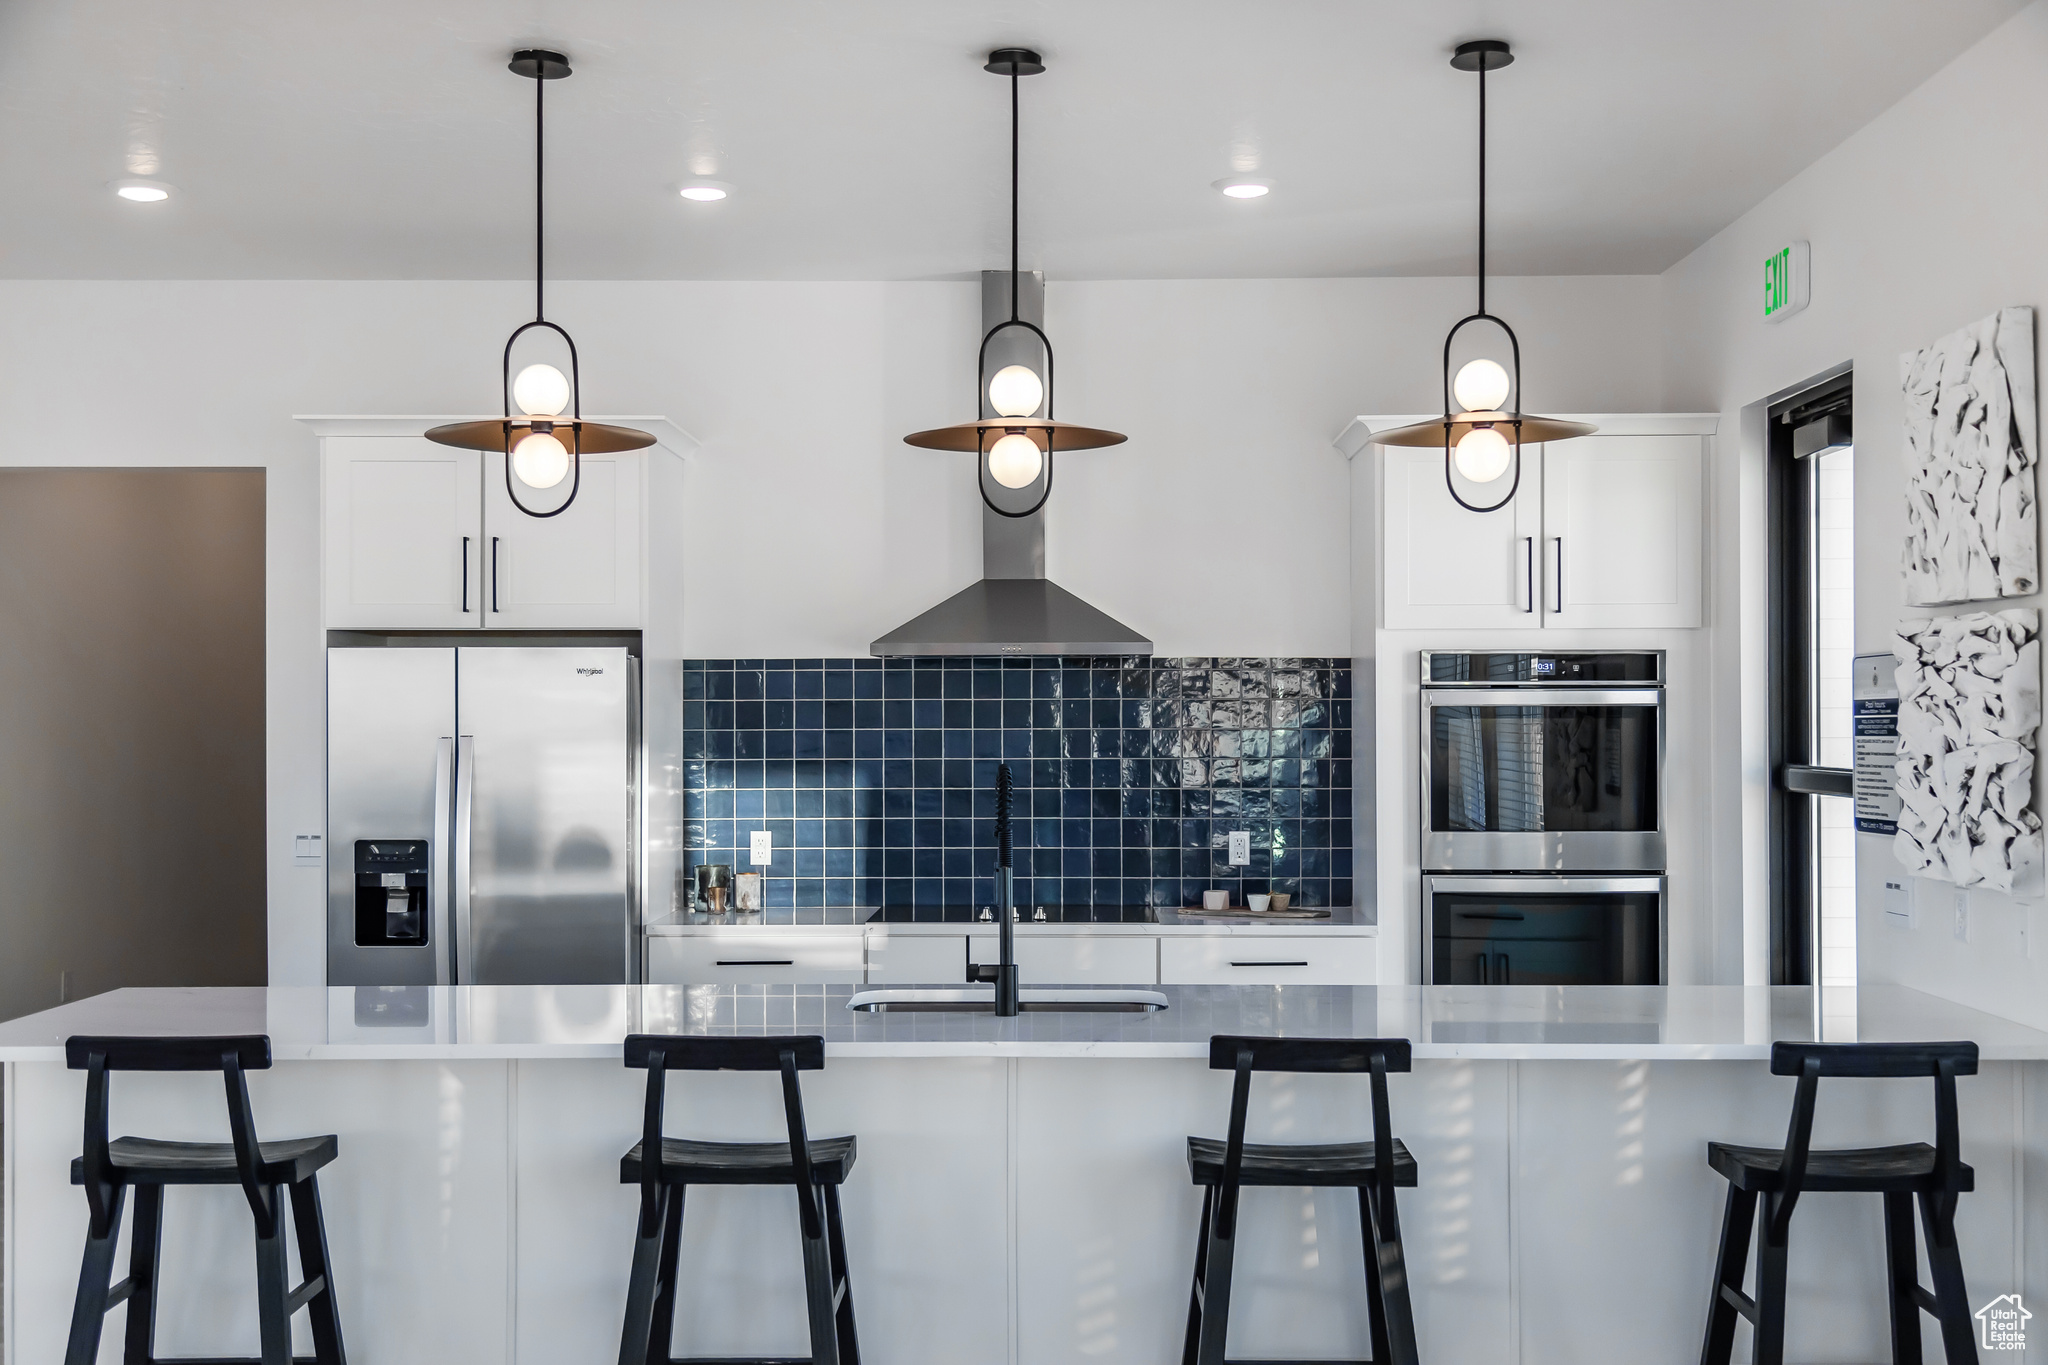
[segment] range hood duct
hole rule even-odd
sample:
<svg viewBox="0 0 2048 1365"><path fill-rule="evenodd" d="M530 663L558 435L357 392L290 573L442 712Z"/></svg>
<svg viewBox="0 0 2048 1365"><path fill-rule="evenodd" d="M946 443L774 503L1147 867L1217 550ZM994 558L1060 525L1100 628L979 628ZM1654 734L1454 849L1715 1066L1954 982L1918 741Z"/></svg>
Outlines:
<svg viewBox="0 0 2048 1365"><path fill-rule="evenodd" d="M871 643L872 656L1101 655L1151 656L1155 647L1149 639L1045 578L1044 508L1026 518L1005 518L983 507L984 578ZM999 334L990 343L987 370L1018 362L1038 369L1044 361L1030 335L1019 330ZM1010 271L987 271L981 276L984 329L1010 316ZM1043 277L1034 271L1020 278L1019 316L1043 327ZM1028 488L1017 493L1021 506L1037 495ZM982 416L992 415L985 394L980 396ZM993 484L989 491L998 498L1011 492Z"/></svg>

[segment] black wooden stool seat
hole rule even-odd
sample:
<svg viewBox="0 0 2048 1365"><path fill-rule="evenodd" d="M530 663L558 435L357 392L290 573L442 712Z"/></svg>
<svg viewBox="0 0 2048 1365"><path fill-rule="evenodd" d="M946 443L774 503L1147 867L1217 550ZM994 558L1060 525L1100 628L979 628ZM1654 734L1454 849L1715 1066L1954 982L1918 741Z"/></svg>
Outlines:
<svg viewBox="0 0 2048 1365"><path fill-rule="evenodd" d="M1376 1143L1367 1142L1335 1144L1243 1144L1238 1183L1245 1186L1354 1187L1373 1181L1376 1164ZM1228 1150L1228 1141L1189 1137L1188 1158L1194 1185L1211 1186L1222 1183ZM1417 1166L1402 1141L1393 1141L1393 1185L1410 1189L1418 1184Z"/></svg>
<svg viewBox="0 0 2048 1365"><path fill-rule="evenodd" d="M1702 1355L1703 1365L1729 1365L1738 1317L1754 1327L1753 1365L1783 1365L1790 1219L1804 1192L1877 1193L1883 1198L1892 1359L1896 1365L1923 1365L1920 1313L1930 1313L1939 1321L1947 1365L1977 1361L1975 1337L1954 1226L1957 1196L1974 1188L1974 1171L1960 1160L1955 1077L1977 1073L1978 1050L1974 1042L1860 1044L1777 1043L1771 1051L1771 1073L1799 1077L1785 1144L1780 1150L1709 1142L1708 1164L1729 1181ZM1936 1142L1816 1151L1810 1145L1818 1082L1821 1077L1932 1077L1935 1082ZM1917 1202L1933 1290L1920 1286L1914 1216ZM1756 1239L1757 1288L1754 1297L1743 1292L1754 1232Z"/></svg>
<svg viewBox="0 0 2048 1365"><path fill-rule="evenodd" d="M272 1065L267 1036L227 1037L72 1037L65 1046L69 1067L87 1071L84 1154L71 1164L71 1182L84 1188L90 1212L88 1236L65 1359L67 1365L95 1365L107 1311L127 1303L123 1365L157 1365L154 1350L164 1188L173 1185L239 1186L255 1220L260 1357L255 1361L181 1359L178 1365L345 1365L338 1311L315 1172L336 1159L339 1139L331 1135L263 1142L256 1135L245 1073ZM231 1143L185 1142L129 1137L108 1141L107 1109L110 1071L219 1071L224 1078ZM134 1187L129 1276L110 1284L123 1210L130 1187ZM310 1359L291 1354L291 1317L303 1308L308 1312L315 1353ZM290 1287L286 1245L287 1204L305 1281Z"/></svg>
<svg viewBox="0 0 2048 1365"><path fill-rule="evenodd" d="M108 1168L128 1184L178 1185L241 1184L241 1176L233 1143L184 1142L122 1137L108 1143ZM310 1177L338 1156L338 1138L333 1135L258 1142L257 1182L268 1185L295 1184ZM71 1184L85 1184L84 1158L74 1158L71 1167Z"/></svg>
<svg viewBox="0 0 2048 1365"><path fill-rule="evenodd" d="M823 1068L822 1037L704 1037L631 1035L625 1041L624 1064L649 1071L641 1139L621 1160L621 1182L640 1186L640 1208L619 1365L858 1365L859 1356L838 1192L855 1162L856 1142L853 1136L808 1140L797 1073ZM692 1185L788 1185L797 1193L811 1355L804 1357L673 1357L670 1352L676 1308L679 1254L687 1189ZM669 1070L780 1071L788 1141L720 1142L670 1138L663 1135L664 1079ZM660 1153L657 1162L644 1160L650 1150Z"/></svg>
<svg viewBox="0 0 2048 1365"><path fill-rule="evenodd" d="M657 1178L665 1183L754 1185L798 1183L789 1145L784 1142L737 1143L705 1141L664 1137L661 1142L661 1160ZM842 1185L855 1161L856 1138L848 1136L813 1140L808 1143L812 1184ZM621 1184L640 1184L644 1142L635 1144L621 1160Z"/></svg>
<svg viewBox="0 0 2048 1365"><path fill-rule="evenodd" d="M1954 1189L1957 1193L1974 1191L1974 1171L1969 1165L1957 1162L1952 1186L1941 1171L1936 1148L1923 1142L1882 1147L1811 1151L1798 1186L1805 1191L1880 1193L1917 1193ZM1748 1192L1781 1190L1784 1150L1709 1142L1708 1164L1738 1189Z"/></svg>
<svg viewBox="0 0 2048 1365"><path fill-rule="evenodd" d="M1224 1140L1189 1137L1186 1150L1192 1178L1204 1194L1182 1365L1417 1365L1418 1359L1394 1190L1417 1185L1417 1165L1403 1143L1392 1136L1386 1074L1411 1069L1410 1046L1405 1039L1322 1039L1215 1036L1211 1039L1210 1068L1235 1071L1228 1137ZM1373 1362L1290 1362L1226 1359L1238 1205L1242 1187L1355 1187L1359 1205ZM1245 1142L1251 1074L1258 1071L1370 1074L1373 1141L1329 1144L1249 1144Z"/></svg>

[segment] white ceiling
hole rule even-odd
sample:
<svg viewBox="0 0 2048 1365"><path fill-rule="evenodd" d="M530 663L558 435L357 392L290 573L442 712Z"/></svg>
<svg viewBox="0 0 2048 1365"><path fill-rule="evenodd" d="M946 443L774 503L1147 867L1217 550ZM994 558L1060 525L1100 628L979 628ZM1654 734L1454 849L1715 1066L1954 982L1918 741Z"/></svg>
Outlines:
<svg viewBox="0 0 2048 1365"><path fill-rule="evenodd" d="M960 277L1007 258L1007 83L979 69L989 47L1020 42L1040 49L1050 71L1024 82L1024 264L1067 279L1460 274L1472 263L1476 79L1447 67L1451 46L1473 36L1508 38L1519 61L1490 78L1494 271L1505 274L1654 273L1670 265L2020 8L2025 0L900 0L356 0L346 4L237 0L10 0L0 8L0 275L17 277L506 278L530 272L532 85L503 69L512 48L538 44L566 52L577 75L549 86L550 275L587 278L896 279ZM139 174L175 185L171 202L142 207L115 199L107 182ZM1271 177L1276 189L1261 201L1226 201L1209 184L1234 170ZM693 173L735 185L726 202L692 205L674 192Z"/></svg>

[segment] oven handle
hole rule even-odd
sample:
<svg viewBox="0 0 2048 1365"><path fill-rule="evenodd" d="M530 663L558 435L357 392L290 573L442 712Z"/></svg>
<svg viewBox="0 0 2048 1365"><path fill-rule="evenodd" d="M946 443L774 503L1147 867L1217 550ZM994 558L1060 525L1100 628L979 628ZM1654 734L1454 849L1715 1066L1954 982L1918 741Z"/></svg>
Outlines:
<svg viewBox="0 0 2048 1365"><path fill-rule="evenodd" d="M1665 699L1661 688L1532 687L1523 688L1465 688L1451 689L1425 688L1422 693L1423 705L1466 707L1494 706L1515 707L1660 707Z"/></svg>
<svg viewBox="0 0 2048 1365"><path fill-rule="evenodd" d="M1431 896L1453 894L1525 894L1529 895L1636 892L1662 892L1666 878L1659 875L1576 875L1559 877L1540 874L1483 875L1429 874L1425 876L1425 893Z"/></svg>
<svg viewBox="0 0 2048 1365"><path fill-rule="evenodd" d="M1526 919L1524 912L1512 911L1456 911L1458 918L1475 919L1521 921Z"/></svg>

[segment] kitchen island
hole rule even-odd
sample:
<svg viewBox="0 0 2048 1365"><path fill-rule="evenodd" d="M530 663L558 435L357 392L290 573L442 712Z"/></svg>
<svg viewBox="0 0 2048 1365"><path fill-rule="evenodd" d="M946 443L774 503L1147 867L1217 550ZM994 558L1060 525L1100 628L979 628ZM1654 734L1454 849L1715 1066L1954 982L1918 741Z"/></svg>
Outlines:
<svg viewBox="0 0 2048 1365"><path fill-rule="evenodd" d="M72 1033L269 1033L278 1065L249 1079L262 1134L339 1133L342 1156L322 1177L350 1354L359 1362L597 1362L615 1359L636 1203L616 1164L636 1136L644 1076L619 1065L628 1032L819 1033L827 1039L827 1069L804 1080L812 1134L858 1133L861 1153L843 1195L863 1351L878 1362L1177 1360L1200 1204L1182 1154L1185 1134L1222 1132L1230 1081L1204 1064L1212 1033L1410 1037L1416 1071L1393 1079L1394 1126L1418 1158L1421 1187L1401 1194L1416 1317L1425 1360L1676 1362L1696 1358L1724 1186L1703 1161L1708 1139L1781 1143L1792 1082L1767 1075L1770 1043L1809 1036L1806 991L1768 988L1412 988L1156 985L1169 1007L1150 1014L867 1014L846 1008L858 985L773 985L126 990L0 1025L6 1080L6 1339L10 1363L59 1358L86 1224L83 1195L66 1181L81 1126L83 1076L63 1068L61 1041ZM1915 992L1866 986L1857 1027L1863 1039L1974 1038L1986 1062L1961 1088L1963 1151L1978 1176L1957 1217L1973 1302L2031 1289L2047 1263L2048 1035ZM1232 1355L1362 1358L1368 1351L1354 1200L1341 1190L1247 1194L1232 1329ZM691 1195L676 1328L679 1354L798 1353L805 1348L793 1196L788 1190L714 1189ZM1879 1359L1886 1353L1878 1201L1815 1195L1793 1225L1791 1359ZM168 1201L160 1351L166 1355L253 1353L252 1238L238 1190L177 1190ZM1353 1077L1273 1076L1254 1084L1250 1136L1279 1142L1354 1139L1370 1132L1365 1085ZM1931 1132L1931 1084L1830 1082L1822 1087L1816 1145L1912 1140ZM226 1130L218 1085L201 1077L120 1074L113 1089L113 1131L218 1141ZM670 1133L757 1140L780 1131L777 1087L760 1076L707 1074L671 1081Z"/></svg>

